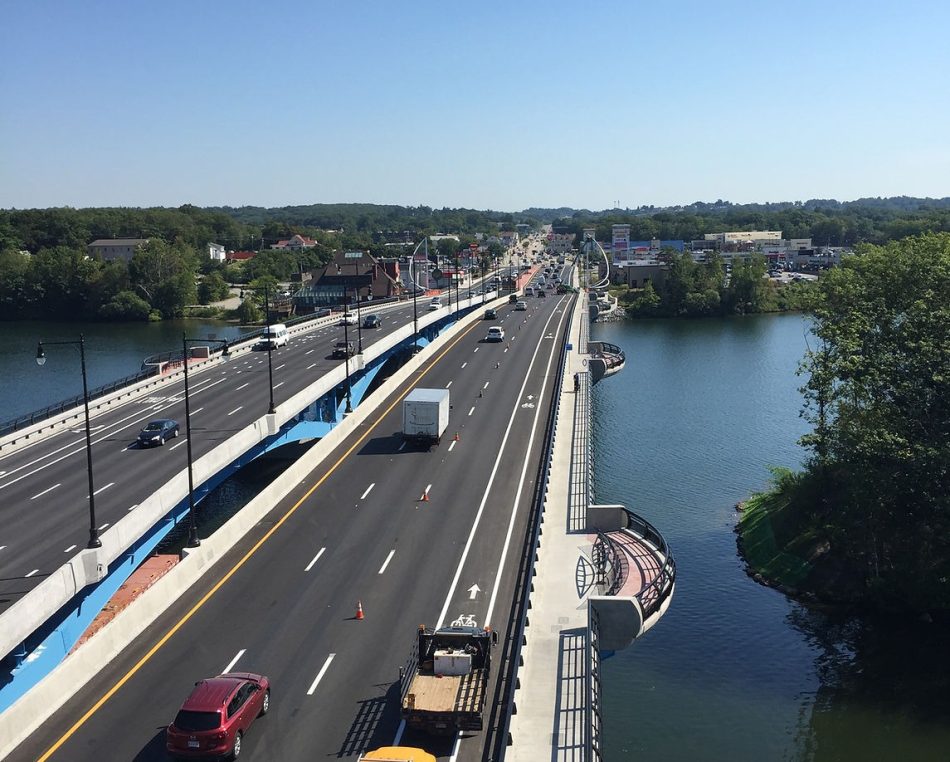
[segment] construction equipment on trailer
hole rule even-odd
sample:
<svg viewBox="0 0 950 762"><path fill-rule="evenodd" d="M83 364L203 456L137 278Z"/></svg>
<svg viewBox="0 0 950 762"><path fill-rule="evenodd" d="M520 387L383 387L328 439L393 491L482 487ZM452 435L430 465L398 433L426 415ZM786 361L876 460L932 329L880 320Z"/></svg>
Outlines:
<svg viewBox="0 0 950 762"><path fill-rule="evenodd" d="M436 735L445 735L461 730L481 730L490 674L492 649L497 642L497 635L488 628L480 629L475 626L454 625L436 630L420 625L417 636L416 648L405 669L400 672L402 684L401 701L401 713L408 726Z"/></svg>

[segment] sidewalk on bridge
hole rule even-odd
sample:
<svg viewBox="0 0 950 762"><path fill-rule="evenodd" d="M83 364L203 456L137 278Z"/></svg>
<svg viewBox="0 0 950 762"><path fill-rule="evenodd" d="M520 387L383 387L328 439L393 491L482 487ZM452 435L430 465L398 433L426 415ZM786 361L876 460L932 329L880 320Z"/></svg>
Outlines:
<svg viewBox="0 0 950 762"><path fill-rule="evenodd" d="M574 350L568 352L560 399L560 411L556 427L549 482L526 632L526 645L522 648L523 665L519 671L520 686L515 693L516 714L511 717L510 731L512 744L506 758L518 762L584 760L588 731L586 709L587 595L597 590L579 590L578 569L582 557L589 559L596 534L579 531L570 532L569 500L572 442L575 414L574 374L586 372L586 356L578 353L582 319L588 319L585 296L582 292L570 325L570 341Z"/></svg>

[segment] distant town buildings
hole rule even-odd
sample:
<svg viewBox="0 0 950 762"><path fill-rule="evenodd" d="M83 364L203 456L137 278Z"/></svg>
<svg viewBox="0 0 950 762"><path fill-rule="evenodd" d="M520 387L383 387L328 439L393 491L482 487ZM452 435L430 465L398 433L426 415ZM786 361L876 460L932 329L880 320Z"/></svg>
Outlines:
<svg viewBox="0 0 950 762"><path fill-rule="evenodd" d="M226 251L224 246L210 241L207 245L208 257L213 261L223 262L226 258Z"/></svg>
<svg viewBox="0 0 950 762"><path fill-rule="evenodd" d="M311 248L317 246L317 241L295 233L291 238L284 240L280 240L269 247L274 250L299 250Z"/></svg>
<svg viewBox="0 0 950 762"><path fill-rule="evenodd" d="M297 314L307 314L320 308L343 304L344 301L365 303L375 300L398 296L402 291L398 261L394 259L378 260L365 251L336 252L331 261L325 267L312 271L310 281L292 297Z"/></svg>
<svg viewBox="0 0 950 762"><path fill-rule="evenodd" d="M547 237L547 249L551 254L558 255L569 254L572 250L576 234L564 228L556 227L551 230Z"/></svg>

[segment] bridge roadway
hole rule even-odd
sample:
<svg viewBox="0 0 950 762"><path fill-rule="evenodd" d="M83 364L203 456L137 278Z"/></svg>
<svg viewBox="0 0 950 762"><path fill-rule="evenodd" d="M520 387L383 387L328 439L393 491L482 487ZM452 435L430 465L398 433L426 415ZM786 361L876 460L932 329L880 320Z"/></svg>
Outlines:
<svg viewBox="0 0 950 762"><path fill-rule="evenodd" d="M571 295L530 301L525 313L506 304L498 314L511 342L484 344L486 321L475 321L386 401L376 412L165 614L10 756L11 762L30 759L95 760L164 760L163 730L196 680L229 668L266 673L273 683L272 710L248 733L242 754L258 760L300 760L331 756L353 758L363 750L394 742L423 746L441 758L480 760L488 730L467 739L400 736L397 674L409 654L418 624L442 625L464 615L503 631L510 613L516 565L519 559ZM449 436L429 452L402 448L399 399L414 385L450 388L452 401ZM354 620L356 600L361 600L367 618Z"/></svg>
<svg viewBox="0 0 950 762"><path fill-rule="evenodd" d="M80 420L74 427L25 445L0 459L0 614L87 545L89 522L84 428ZM105 531L186 467L183 378L163 386L156 396L142 395L111 407L93 418L93 454L97 526ZM267 413L269 403L267 352L256 351L190 374L193 456L195 460ZM288 344L272 353L275 405L281 403L344 361L330 358L333 343L343 337L343 327L323 319L313 330L292 336ZM170 417L180 422L183 435L161 447L143 449L134 445L137 434L147 420ZM412 303L374 309L384 318L381 329L363 330L363 349L413 319ZM427 316L428 301L419 300L420 315ZM349 327L350 337L357 342L356 327Z"/></svg>

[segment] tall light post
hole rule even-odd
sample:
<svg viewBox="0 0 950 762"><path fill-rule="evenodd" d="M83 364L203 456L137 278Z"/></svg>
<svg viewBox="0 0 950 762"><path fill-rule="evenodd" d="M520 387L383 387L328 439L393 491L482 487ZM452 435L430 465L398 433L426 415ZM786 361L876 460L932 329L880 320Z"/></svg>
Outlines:
<svg viewBox="0 0 950 762"><path fill-rule="evenodd" d="M456 312L458 312L459 306L459 257L457 251L454 256L454 270L453 277L455 281L456 297Z"/></svg>
<svg viewBox="0 0 950 762"><path fill-rule="evenodd" d="M84 337L81 333L78 341L58 341L46 342L47 345L70 345L79 347L83 388L83 398L85 421L85 431L87 462L87 471L89 495L89 539L87 545L89 549L101 547L95 515L95 491L94 487L92 453L88 390L84 348ZM46 361L43 341L38 343L35 359L38 365L43 366Z"/></svg>
<svg viewBox="0 0 950 762"><path fill-rule="evenodd" d="M182 337L184 376L185 419L189 510L189 532L188 547L197 547L201 544L197 532L194 492L192 440L190 422L189 371L188 344L196 342L216 343L224 345L222 356L225 360L230 356L227 340L211 339L206 340L198 339L189 339L183 331Z"/></svg>
<svg viewBox="0 0 950 762"><path fill-rule="evenodd" d="M274 399L273 368L272 363L273 342L271 339L269 306L269 286L265 284L259 287L247 286L243 287L240 293L240 298L243 299L245 290L258 291L263 291L264 297L265 319L265 332L268 361L269 387L269 405L268 414L276 414L276 409Z"/></svg>
<svg viewBox="0 0 950 762"><path fill-rule="evenodd" d="M414 351L418 351L418 321L417 298L417 292L421 288L417 282L416 265L416 256L421 246L424 247L426 261L428 262L428 253L427 246L428 236L425 236L421 242L414 249L410 258L410 273L412 282L413 294L413 315L414 337Z"/></svg>
<svg viewBox="0 0 950 762"><path fill-rule="evenodd" d="M343 286L344 293L343 298L344 309L343 316L344 340L346 345L345 352L345 387L346 401L345 414L352 414L350 373L349 366L350 354L348 336L348 325L350 318L350 314L348 304L348 296L347 283L344 279Z"/></svg>

